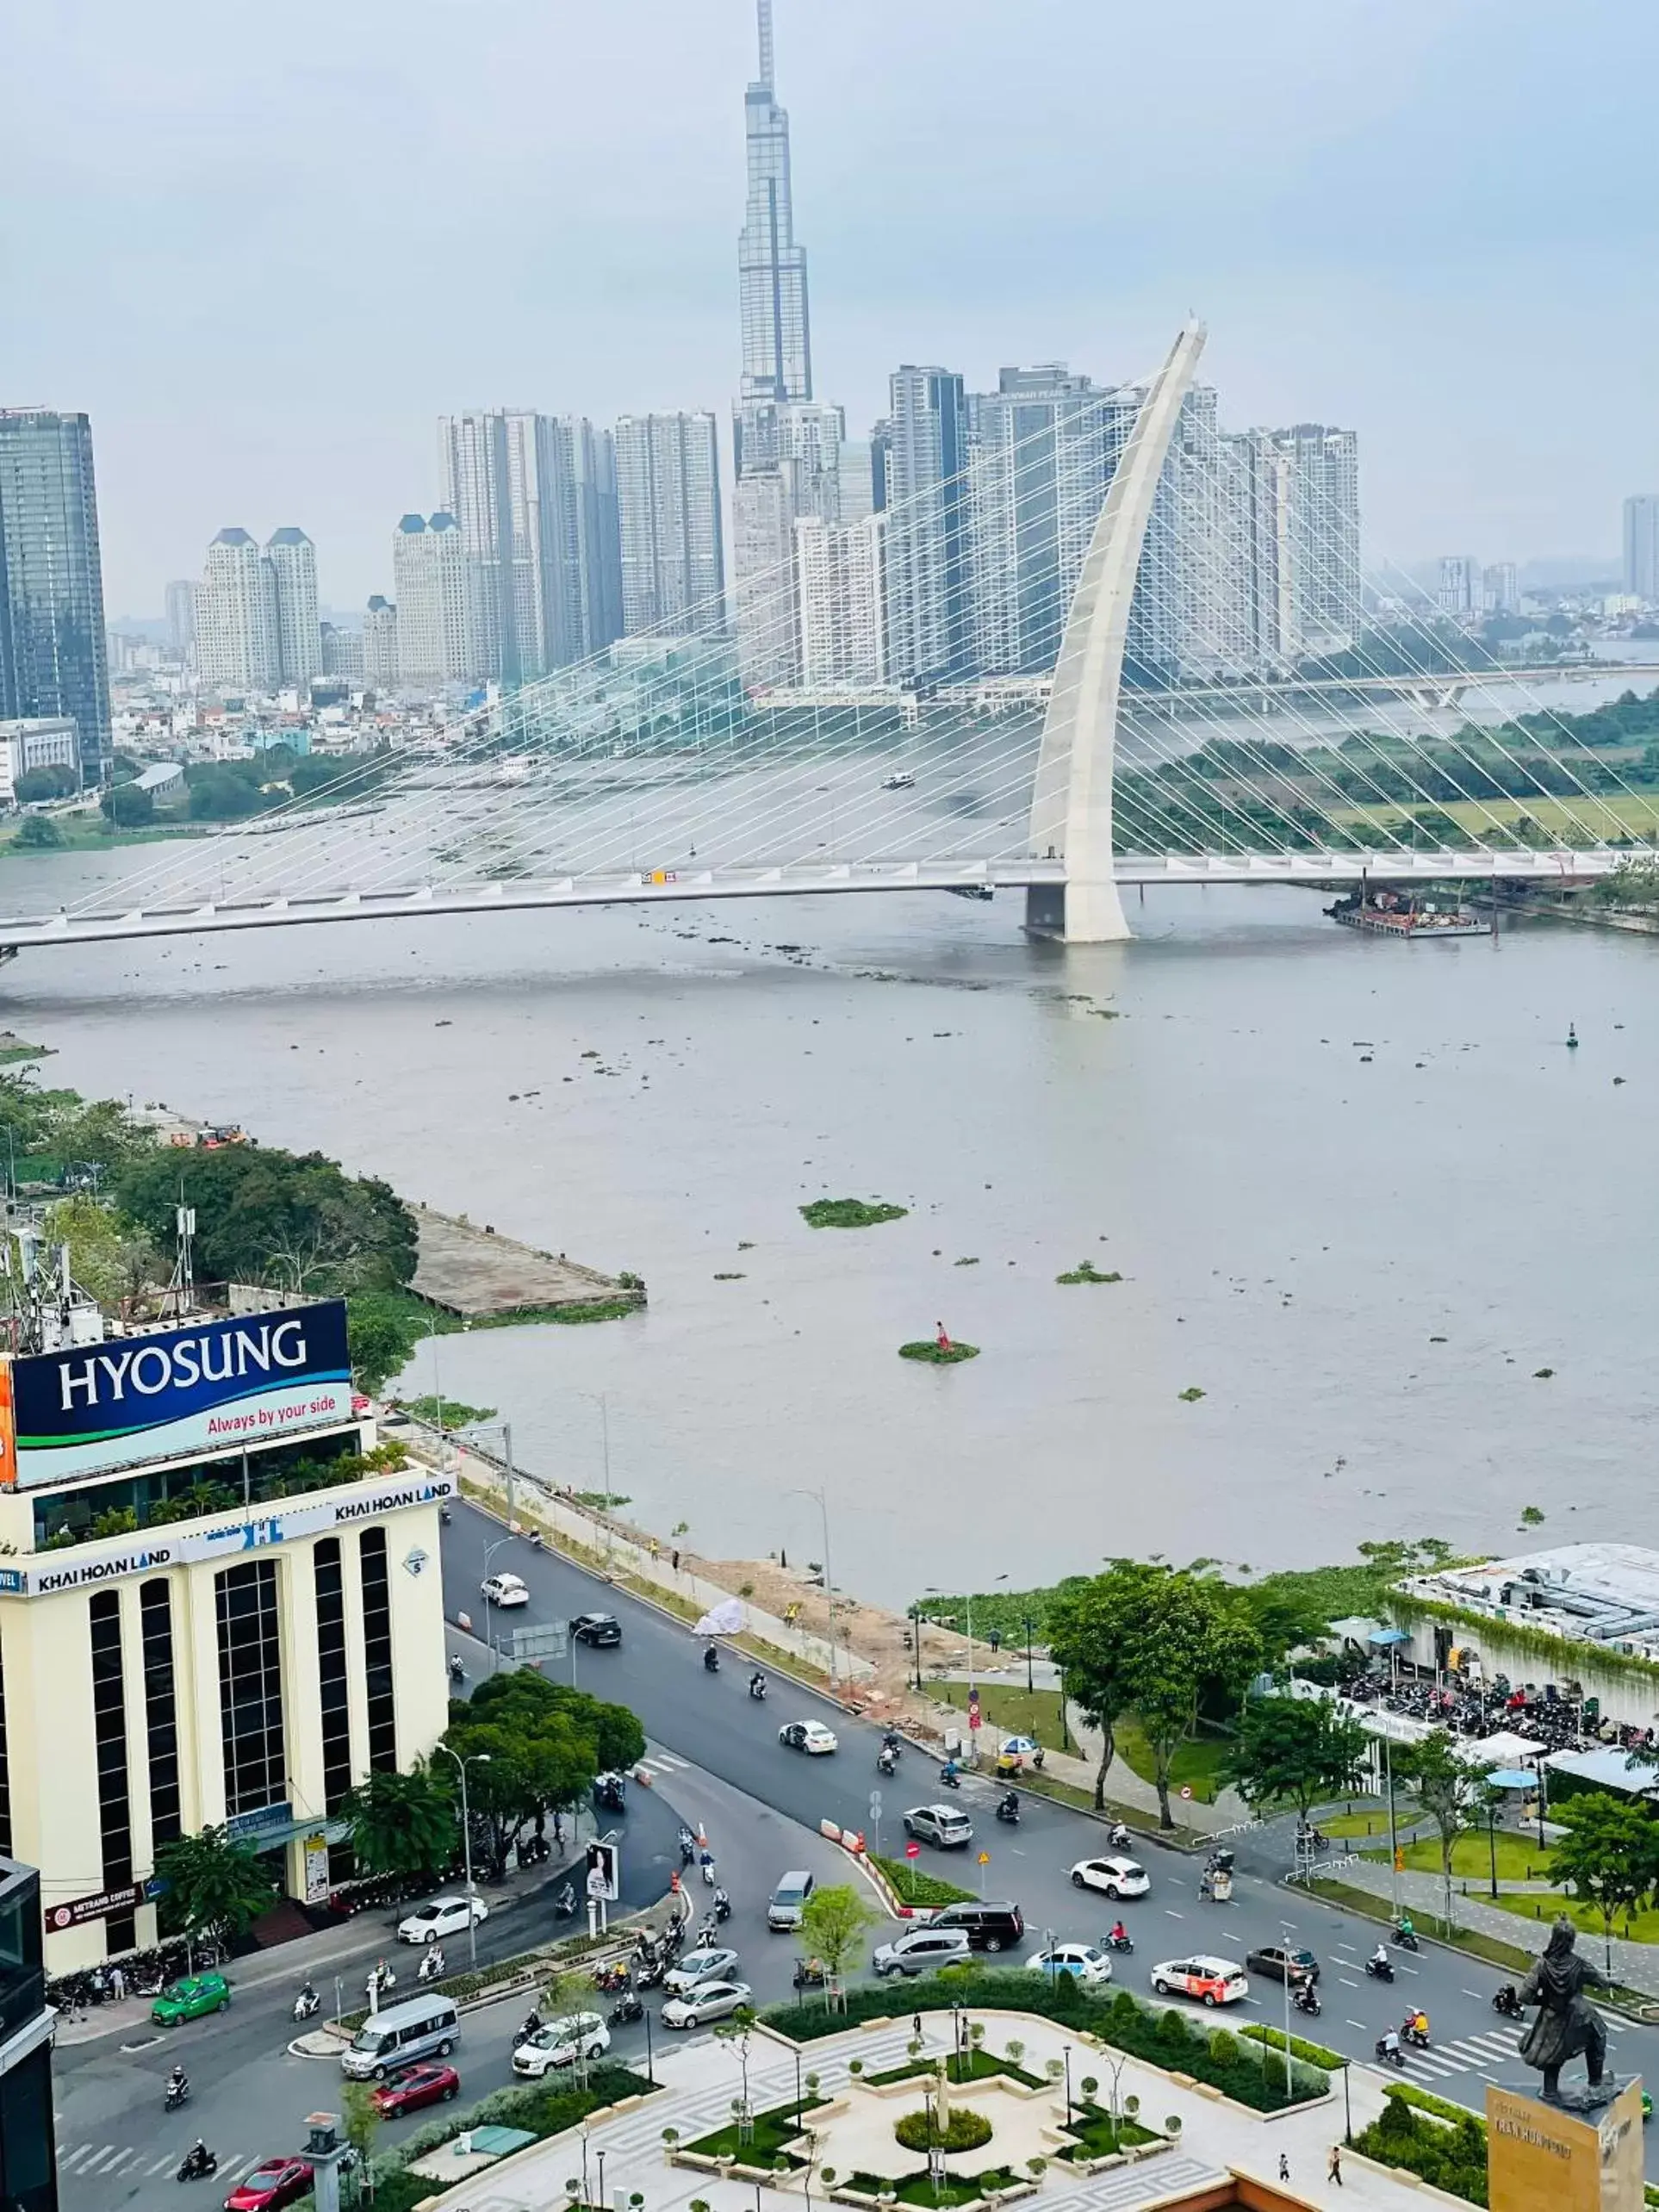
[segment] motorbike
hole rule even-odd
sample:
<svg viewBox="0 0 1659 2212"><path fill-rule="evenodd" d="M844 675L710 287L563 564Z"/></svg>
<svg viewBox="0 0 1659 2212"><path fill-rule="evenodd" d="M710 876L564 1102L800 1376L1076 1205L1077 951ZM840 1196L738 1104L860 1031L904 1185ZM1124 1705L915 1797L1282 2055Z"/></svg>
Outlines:
<svg viewBox="0 0 1659 2212"><path fill-rule="evenodd" d="M1010 1793L998 1801L996 1809L996 1817L998 1821L1010 1824L1017 1824L1020 1818L1020 1804L1017 1796Z"/></svg>
<svg viewBox="0 0 1659 2212"><path fill-rule="evenodd" d="M452 1512L447 1504L439 1503L440 1520L442 1525L452 1525Z"/></svg>
<svg viewBox="0 0 1659 2212"><path fill-rule="evenodd" d="M890 1748L885 1748L878 1754L877 1765L879 1774L885 1777L891 1777L897 1772L898 1756Z"/></svg>
<svg viewBox="0 0 1659 2212"><path fill-rule="evenodd" d="M1392 1983L1395 1978L1392 1961L1372 1955L1364 1961L1364 1970L1366 1974L1386 1983Z"/></svg>
<svg viewBox="0 0 1659 2212"><path fill-rule="evenodd" d="M940 1769L938 1779L941 1784L953 1789L957 1789L960 1787L960 1776L954 1765L948 1764Z"/></svg>
<svg viewBox="0 0 1659 2212"><path fill-rule="evenodd" d="M688 1867L693 1863L696 1854L695 1840L689 1830L682 1826L678 1834L678 1846L681 1867Z"/></svg>
<svg viewBox="0 0 1659 2212"><path fill-rule="evenodd" d="M1122 1936L1109 1932L1102 1938L1102 1948L1115 1952L1130 1955L1134 1949L1133 1939L1126 1933Z"/></svg>
<svg viewBox="0 0 1659 2212"><path fill-rule="evenodd" d="M764 1676L757 1674L750 1678L748 1687L749 1699L758 1701L764 1701L767 1694L767 1686Z"/></svg>
<svg viewBox="0 0 1659 2212"><path fill-rule="evenodd" d="M1378 2038L1375 2046L1375 2057L1379 2063L1392 2063L1403 2072L1405 2066L1405 2055L1396 2044L1391 2047L1386 2038Z"/></svg>
<svg viewBox="0 0 1659 2212"><path fill-rule="evenodd" d="M816 1959L797 1959L793 1973L793 1985L797 1989L823 1987L826 1980L826 1971L822 1962Z"/></svg>
<svg viewBox="0 0 1659 2212"><path fill-rule="evenodd" d="M1430 2035L1426 2031L1420 2029L1414 2022L1402 2025L1400 2033L1401 2041L1415 2048L1426 2050L1430 2047Z"/></svg>
<svg viewBox="0 0 1659 2212"><path fill-rule="evenodd" d="M1128 1851L1130 1842L1129 1832L1121 1822L1112 1827L1109 1834L1109 1842L1113 1851L1117 1852Z"/></svg>
<svg viewBox="0 0 1659 2212"><path fill-rule="evenodd" d="M891 1729L883 1733L882 1753L890 1753L896 1763L904 1747L904 1738L895 1730Z"/></svg>
<svg viewBox="0 0 1659 2212"><path fill-rule="evenodd" d="M543 2022L538 2011L532 2008L522 2023L516 2041L522 2045L540 2031Z"/></svg>
<svg viewBox="0 0 1659 2212"><path fill-rule="evenodd" d="M1401 1924L1396 1924L1393 1930L1393 1939L1396 1944L1414 1953L1418 1952L1420 1948L1418 1939L1414 1930Z"/></svg>
<svg viewBox="0 0 1659 2212"><path fill-rule="evenodd" d="M165 2087L164 2111L169 2113L182 2108L188 2101L190 2094L189 2081L178 2082L169 2080Z"/></svg>
<svg viewBox="0 0 1659 2212"><path fill-rule="evenodd" d="M713 1916L717 1924L723 1923L730 1917L731 1907L730 1898L723 1889L717 1889L713 1902Z"/></svg>
<svg viewBox="0 0 1659 2212"><path fill-rule="evenodd" d="M1322 2009L1316 1988L1310 1983L1303 1983L1297 1985L1292 1991L1292 2002L1296 2010L1312 2017L1318 2018Z"/></svg>
<svg viewBox="0 0 1659 2212"><path fill-rule="evenodd" d="M643 2019L645 2007L638 1995L631 1991L619 1998L611 2009L609 2017L612 2023L620 2025L636 2022Z"/></svg>
<svg viewBox="0 0 1659 2212"><path fill-rule="evenodd" d="M662 1983L667 1968L664 1960L653 1957L639 1967L634 1979L637 1990L643 1991L658 1986Z"/></svg>
<svg viewBox="0 0 1659 2212"><path fill-rule="evenodd" d="M711 1644L705 1648L703 1658L704 1669L711 1674L718 1671L720 1662L718 1649Z"/></svg>
<svg viewBox="0 0 1659 2212"><path fill-rule="evenodd" d="M315 2016L320 2010L320 2001L318 1992L308 1983L295 1998L292 2010L292 2017L296 2022L307 2020Z"/></svg>
<svg viewBox="0 0 1659 2212"><path fill-rule="evenodd" d="M440 1979L445 1971L445 1961L442 1949L435 1947L427 1950L422 1958L417 1969L417 1981L423 1984Z"/></svg>
<svg viewBox="0 0 1659 2212"><path fill-rule="evenodd" d="M671 1958L678 1954L684 1945L686 1930L684 1920L677 1918L670 1922L665 1931L662 1941L666 1954Z"/></svg>
<svg viewBox="0 0 1659 2212"><path fill-rule="evenodd" d="M700 1950L714 1948L718 1940L718 1923L712 1913L705 1917L698 1928L695 1948Z"/></svg>
<svg viewBox="0 0 1659 2212"><path fill-rule="evenodd" d="M1494 1994L1492 2000L1493 2009L1504 2016L1517 2018L1524 2016L1524 2010L1514 1985L1507 1984L1501 1986Z"/></svg>
<svg viewBox="0 0 1659 2212"><path fill-rule="evenodd" d="M617 1962L601 1967L594 1971L593 1979L595 1988L606 1993L615 1993L626 1989L630 1984L630 1973L625 1963Z"/></svg>
<svg viewBox="0 0 1659 2212"><path fill-rule="evenodd" d="M466 1670L463 1662L458 1655L451 1655L449 1662L449 1674L451 1680L457 1681L464 1681L467 1678Z"/></svg>
<svg viewBox="0 0 1659 2212"><path fill-rule="evenodd" d="M177 2180L183 2182L210 2177L217 2172L217 2156L199 2141L186 2155L177 2172Z"/></svg>
<svg viewBox="0 0 1659 2212"><path fill-rule="evenodd" d="M701 1862L701 1877L705 1885L711 1888L715 1883L715 1867L713 1859L705 1854Z"/></svg>

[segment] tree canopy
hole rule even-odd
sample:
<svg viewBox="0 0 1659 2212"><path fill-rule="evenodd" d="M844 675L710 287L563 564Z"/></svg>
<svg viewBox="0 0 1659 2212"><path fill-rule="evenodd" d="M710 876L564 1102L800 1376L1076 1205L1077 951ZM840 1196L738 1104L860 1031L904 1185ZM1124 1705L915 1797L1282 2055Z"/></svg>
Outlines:
<svg viewBox="0 0 1659 2212"><path fill-rule="evenodd" d="M1224 1763L1223 1774L1252 1807L1293 1803L1304 1821L1314 1803L1340 1796L1351 1789L1370 1740L1362 1724L1343 1714L1330 1699L1272 1695L1248 1699L1241 1713L1237 1737Z"/></svg>
<svg viewBox="0 0 1659 2212"><path fill-rule="evenodd" d="M166 1884L160 1900L159 1917L165 1933L228 1936L243 1931L270 1904L275 1890L251 1846L232 1840L225 1825L210 1825L162 1845L156 1853L156 1873Z"/></svg>
<svg viewBox="0 0 1659 2212"><path fill-rule="evenodd" d="M551 1811L570 1808L586 1796L599 1772L631 1766L644 1752L644 1735L637 1717L627 1708L550 1681L531 1668L493 1675L480 1684L469 1701L454 1701L444 1744L463 1760L488 1759L469 1769L469 1810L485 1829L494 1857L504 1857L515 1833L530 1823L540 1829Z"/></svg>
<svg viewBox="0 0 1659 2212"><path fill-rule="evenodd" d="M1659 1824L1644 1802L1595 1791L1564 1799L1552 1810L1552 1816L1567 1831L1556 1841L1549 1865L1550 1878L1565 1882L1575 1896L1593 1902L1600 1911L1610 1961L1610 1940L1616 1915L1631 1911L1659 1886Z"/></svg>
<svg viewBox="0 0 1659 2212"><path fill-rule="evenodd" d="M448 1763L418 1762L408 1773L373 1772L349 1793L343 1808L357 1863L366 1873L394 1874L438 1874L450 1863L457 1848L458 1828L453 1796L453 1774L441 1771Z"/></svg>

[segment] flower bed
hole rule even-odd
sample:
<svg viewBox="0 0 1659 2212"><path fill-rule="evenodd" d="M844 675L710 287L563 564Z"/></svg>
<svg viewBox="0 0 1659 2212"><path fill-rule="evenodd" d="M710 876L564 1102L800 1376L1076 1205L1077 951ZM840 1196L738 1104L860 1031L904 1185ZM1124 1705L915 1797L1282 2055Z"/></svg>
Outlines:
<svg viewBox="0 0 1659 2212"><path fill-rule="evenodd" d="M798 1209L808 1225L816 1228L856 1228L878 1225L907 1216L908 1209L883 1202L844 1198L817 1200Z"/></svg>
<svg viewBox="0 0 1659 2212"><path fill-rule="evenodd" d="M930 1339L909 1342L899 1347L899 1356L904 1358L935 1364L959 1364L979 1356L979 1347L960 1341L953 1341L947 1349Z"/></svg>
<svg viewBox="0 0 1659 2212"><path fill-rule="evenodd" d="M894 2136L903 2147L913 2151L927 2152L935 2145L948 2155L979 2149L991 2140L993 2130L991 2122L979 2112L964 2108L950 2109L941 2134L934 2115L927 2109L905 2113L894 2123Z"/></svg>
<svg viewBox="0 0 1659 2212"><path fill-rule="evenodd" d="M1066 1975L1053 1982L1028 1973L946 1968L908 1986L898 2004L904 2012L938 2012L955 2005L965 2011L997 2010L1051 2019L1077 2034L1085 2033L1165 2071L1186 2074L1254 2110L1277 2111L1327 2094L1328 2078L1292 2056L1292 2085L1287 2096L1283 2067L1264 2067L1259 2050L1223 2029L1206 2034L1175 2010L1153 2010L1126 1991L1098 1994ZM837 2010L794 2004L769 2007L760 2016L765 2024L792 2041L808 2042L870 2020L892 2017L896 2001L885 1986L849 1988Z"/></svg>

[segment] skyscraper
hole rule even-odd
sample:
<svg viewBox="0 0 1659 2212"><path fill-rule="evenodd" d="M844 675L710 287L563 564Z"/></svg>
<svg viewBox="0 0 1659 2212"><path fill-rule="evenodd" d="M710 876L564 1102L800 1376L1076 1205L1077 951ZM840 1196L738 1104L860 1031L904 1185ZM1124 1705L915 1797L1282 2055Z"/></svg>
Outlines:
<svg viewBox="0 0 1659 2212"><path fill-rule="evenodd" d="M793 239L788 116L775 97L772 0L757 0L759 68L744 96L748 199L739 245L740 300L743 334L743 397L793 401L811 399L812 392L805 253Z"/></svg>
<svg viewBox="0 0 1659 2212"><path fill-rule="evenodd" d="M624 631L630 636L648 630L708 631L724 629L724 556L718 473L718 428L712 413L697 412L626 416L618 420L615 432L616 462Z"/></svg>
<svg viewBox="0 0 1659 2212"><path fill-rule="evenodd" d="M165 587L165 612L170 650L176 660L183 661L189 658L195 643L196 584L193 578L171 581Z"/></svg>
<svg viewBox="0 0 1659 2212"><path fill-rule="evenodd" d="M924 683L961 676L968 668L972 631L967 485L968 418L962 376L937 366L904 365L891 379L891 440L886 458L886 566L890 661L894 679Z"/></svg>
<svg viewBox="0 0 1659 2212"><path fill-rule="evenodd" d="M198 680L205 689L227 693L272 691L281 680L279 625L274 575L256 540L245 528L229 527L220 531L209 545L196 600Z"/></svg>
<svg viewBox="0 0 1659 2212"><path fill-rule="evenodd" d="M1481 612L1482 601L1482 568L1477 557L1470 556L1441 556L1436 602L1441 612L1457 618Z"/></svg>
<svg viewBox="0 0 1659 2212"><path fill-rule="evenodd" d="M801 681L809 687L880 685L889 680L885 564L886 517L873 513L844 524L826 523L817 517L805 517L795 523Z"/></svg>
<svg viewBox="0 0 1659 2212"><path fill-rule="evenodd" d="M1224 631L1222 661L1254 669L1287 667L1302 658L1344 650L1358 635L1363 586L1358 486L1357 438L1352 432L1307 423L1283 429L1257 429L1223 437L1219 440L1225 513L1217 547L1230 579L1230 631Z"/></svg>
<svg viewBox="0 0 1659 2212"><path fill-rule="evenodd" d="M396 606L378 593L368 600L363 631L363 672L366 682L381 688L395 687L399 680L398 612Z"/></svg>
<svg viewBox="0 0 1659 2212"><path fill-rule="evenodd" d="M1520 600L1517 563L1506 561L1487 564L1482 574L1483 604L1487 612L1512 615L1519 611Z"/></svg>
<svg viewBox="0 0 1659 2212"><path fill-rule="evenodd" d="M274 531L265 549L276 614L277 670L281 681L303 689L322 671L314 544L301 529L288 525Z"/></svg>
<svg viewBox="0 0 1659 2212"><path fill-rule="evenodd" d="M0 718L71 716L77 723L84 775L96 784L108 761L110 743L107 653L92 441L88 416L40 409L0 410Z"/></svg>
<svg viewBox="0 0 1659 2212"><path fill-rule="evenodd" d="M1659 602L1659 494L1630 496L1624 503L1624 577L1625 592L1649 603Z"/></svg>
<svg viewBox="0 0 1659 2212"><path fill-rule="evenodd" d="M460 532L452 515L440 510L428 519L415 513L404 515L396 529L393 546L394 585L398 616L399 677L405 684L438 686L461 680L474 673L468 660L469 634L468 581Z"/></svg>

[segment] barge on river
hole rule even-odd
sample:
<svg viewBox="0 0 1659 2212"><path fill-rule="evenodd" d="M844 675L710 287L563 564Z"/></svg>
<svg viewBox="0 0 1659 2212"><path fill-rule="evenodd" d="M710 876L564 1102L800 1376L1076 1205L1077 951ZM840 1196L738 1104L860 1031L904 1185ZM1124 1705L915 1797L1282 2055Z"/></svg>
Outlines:
<svg viewBox="0 0 1659 2212"><path fill-rule="evenodd" d="M1349 894L1325 910L1327 916L1345 926L1370 934L1409 941L1485 936L1493 935L1493 925L1463 905L1425 899L1414 893L1384 889Z"/></svg>

